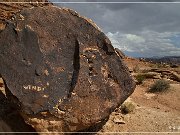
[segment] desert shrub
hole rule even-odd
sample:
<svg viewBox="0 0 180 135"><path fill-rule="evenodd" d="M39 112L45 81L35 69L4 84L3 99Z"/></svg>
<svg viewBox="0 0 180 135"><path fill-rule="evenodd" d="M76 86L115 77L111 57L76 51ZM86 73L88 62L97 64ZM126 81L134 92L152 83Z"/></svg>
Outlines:
<svg viewBox="0 0 180 135"><path fill-rule="evenodd" d="M125 114L129 114L127 113L133 112L134 108L135 110L135 105L131 102L124 102L121 106L120 108L122 113Z"/></svg>
<svg viewBox="0 0 180 135"><path fill-rule="evenodd" d="M137 81L138 86L139 85L142 84L145 79L145 76L141 74L139 74L136 76L135 77Z"/></svg>
<svg viewBox="0 0 180 135"><path fill-rule="evenodd" d="M151 63L150 67L153 68L167 68L169 66L167 64L163 63Z"/></svg>
<svg viewBox="0 0 180 135"><path fill-rule="evenodd" d="M137 64L134 68L133 66L133 72L137 73L138 71L139 73L140 69L138 65Z"/></svg>
<svg viewBox="0 0 180 135"><path fill-rule="evenodd" d="M166 68L167 66L167 64L163 63L156 63L156 68Z"/></svg>
<svg viewBox="0 0 180 135"><path fill-rule="evenodd" d="M162 92L168 90L170 87L170 85L167 81L163 80L157 80L155 83L150 86L149 92Z"/></svg>
<svg viewBox="0 0 180 135"><path fill-rule="evenodd" d="M146 73L150 72L149 69L144 69L140 72L142 73Z"/></svg>
<svg viewBox="0 0 180 135"><path fill-rule="evenodd" d="M173 68L178 68L180 66L177 64L171 64L170 67Z"/></svg>

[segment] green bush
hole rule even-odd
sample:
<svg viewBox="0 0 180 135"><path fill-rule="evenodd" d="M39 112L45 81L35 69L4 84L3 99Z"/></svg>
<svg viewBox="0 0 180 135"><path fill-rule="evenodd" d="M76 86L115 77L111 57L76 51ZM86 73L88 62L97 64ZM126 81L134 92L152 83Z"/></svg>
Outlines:
<svg viewBox="0 0 180 135"><path fill-rule="evenodd" d="M163 63L156 63L156 68L166 68L167 66L167 64Z"/></svg>
<svg viewBox="0 0 180 135"><path fill-rule="evenodd" d="M135 105L131 102L124 102L121 106L120 108L122 113L125 114L127 114L134 111L135 107Z"/></svg>
<svg viewBox="0 0 180 135"><path fill-rule="evenodd" d="M167 81L163 80L158 80L152 85L151 86L149 92L162 92L168 90L170 87L170 85Z"/></svg>
<svg viewBox="0 0 180 135"><path fill-rule="evenodd" d="M136 76L135 77L137 81L138 86L140 84L142 84L145 79L145 76L141 74L139 74Z"/></svg>
<svg viewBox="0 0 180 135"><path fill-rule="evenodd" d="M139 66L137 64L134 68L133 66L133 72L138 73L140 70Z"/></svg>

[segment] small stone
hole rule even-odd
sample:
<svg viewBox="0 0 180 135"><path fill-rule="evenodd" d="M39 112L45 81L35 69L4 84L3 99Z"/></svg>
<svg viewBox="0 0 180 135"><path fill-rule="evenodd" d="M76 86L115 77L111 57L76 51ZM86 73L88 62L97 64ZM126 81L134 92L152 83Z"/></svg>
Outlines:
<svg viewBox="0 0 180 135"><path fill-rule="evenodd" d="M155 96L157 95L153 93L145 93L144 95L148 98L146 99L150 99L154 97Z"/></svg>
<svg viewBox="0 0 180 135"><path fill-rule="evenodd" d="M119 118L114 118L113 122L117 124L125 124L125 121Z"/></svg>

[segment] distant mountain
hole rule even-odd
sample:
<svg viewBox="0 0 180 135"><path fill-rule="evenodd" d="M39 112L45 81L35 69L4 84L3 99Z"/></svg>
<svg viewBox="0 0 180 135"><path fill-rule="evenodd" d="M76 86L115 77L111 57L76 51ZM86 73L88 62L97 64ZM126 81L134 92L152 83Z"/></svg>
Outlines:
<svg viewBox="0 0 180 135"><path fill-rule="evenodd" d="M164 57L156 57L146 58L142 58L146 61L150 61L156 63L166 63L172 65L180 65L180 56L166 56Z"/></svg>

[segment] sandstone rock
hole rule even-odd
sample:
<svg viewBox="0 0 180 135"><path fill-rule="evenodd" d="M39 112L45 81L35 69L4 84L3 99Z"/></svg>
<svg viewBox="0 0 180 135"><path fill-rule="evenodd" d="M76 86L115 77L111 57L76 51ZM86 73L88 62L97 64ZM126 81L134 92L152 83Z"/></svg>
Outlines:
<svg viewBox="0 0 180 135"><path fill-rule="evenodd" d="M173 71L166 69L152 69L150 70L158 73L161 73L162 76L166 76L166 78L169 78L175 81L180 82L180 75L177 73Z"/></svg>
<svg viewBox="0 0 180 135"><path fill-rule="evenodd" d="M0 73L3 79L6 83L6 91L5 96L17 106L21 114L27 123L40 132L53 131L60 131L64 132L69 131L78 131L89 127L108 117L111 112L124 101L127 97L131 95L135 87L135 83L129 73L128 69L116 53L109 40L101 30L91 21L78 15L76 12L68 9L51 6L46 7L36 7L23 10L15 15L14 23L8 22L5 29L0 32Z"/></svg>
<svg viewBox="0 0 180 135"><path fill-rule="evenodd" d="M180 82L180 75L175 72L172 72L170 78L171 79L175 81Z"/></svg>
<svg viewBox="0 0 180 135"><path fill-rule="evenodd" d="M171 73L171 70L165 69L153 68L149 70L151 72L164 73L168 74Z"/></svg>
<svg viewBox="0 0 180 135"><path fill-rule="evenodd" d="M161 79L161 75L160 77L161 74L160 73L152 72L149 72L145 73L132 73L132 75L136 77L140 75L141 76L145 78L146 79Z"/></svg>

